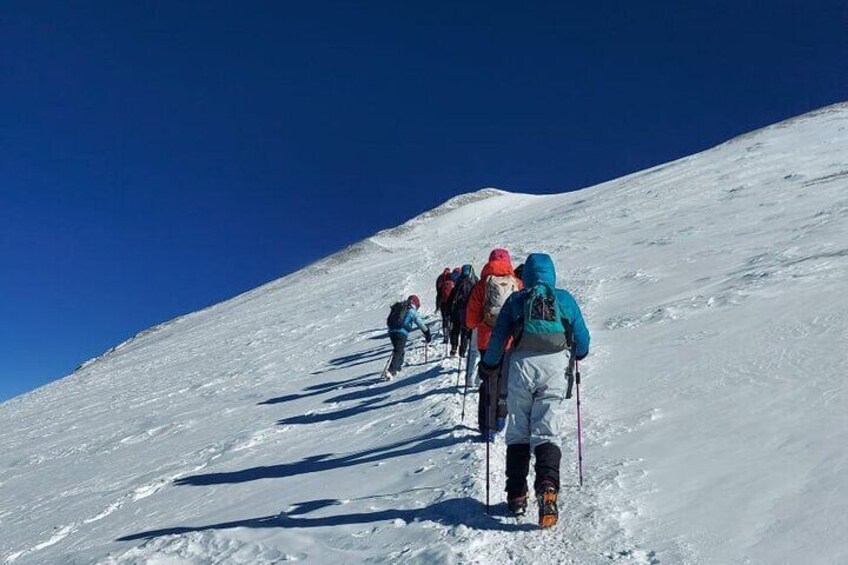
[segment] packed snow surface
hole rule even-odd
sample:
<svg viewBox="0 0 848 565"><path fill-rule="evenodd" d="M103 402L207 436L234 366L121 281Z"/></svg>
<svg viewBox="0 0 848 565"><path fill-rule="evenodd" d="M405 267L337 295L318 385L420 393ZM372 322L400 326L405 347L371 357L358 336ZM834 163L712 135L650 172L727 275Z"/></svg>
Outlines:
<svg viewBox="0 0 848 565"><path fill-rule="evenodd" d="M577 192L536 197L490 190L461 197L400 227L379 234L303 270L225 302L148 330L80 368L67 378L0 405L0 564L149 564L315 562L659 564L848 563L848 105L837 105L740 137L706 152ZM476 394L470 393L464 423L454 362L435 344L426 359L420 336L411 341L405 371L394 382L378 382L389 348L382 329L390 303L411 293L421 294L425 311L432 312L435 278L444 267L472 262L479 271L491 247L506 246L519 261L532 251L549 252L556 260L560 285L575 293L593 335L593 351L582 365L585 485L577 486L574 401L566 409L560 524L553 531L539 531L532 518L519 522L504 515L502 438L492 445L492 515L485 515L485 446L474 431Z"/></svg>

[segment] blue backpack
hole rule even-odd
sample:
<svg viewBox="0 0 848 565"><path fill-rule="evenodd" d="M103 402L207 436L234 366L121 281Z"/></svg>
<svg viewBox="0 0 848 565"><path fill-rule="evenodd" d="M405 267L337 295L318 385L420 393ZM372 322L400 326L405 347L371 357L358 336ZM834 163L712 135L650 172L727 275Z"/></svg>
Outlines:
<svg viewBox="0 0 848 565"><path fill-rule="evenodd" d="M567 321L560 317L558 304L555 292L552 288L544 284L539 283L525 290L523 300L523 318L521 335L516 350L539 353L551 353L562 352L568 348L568 336Z"/></svg>

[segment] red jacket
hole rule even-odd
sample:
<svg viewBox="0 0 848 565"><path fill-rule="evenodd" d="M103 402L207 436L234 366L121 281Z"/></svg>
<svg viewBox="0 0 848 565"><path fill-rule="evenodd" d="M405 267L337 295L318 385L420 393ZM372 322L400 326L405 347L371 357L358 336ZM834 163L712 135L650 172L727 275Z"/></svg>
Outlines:
<svg viewBox="0 0 848 565"><path fill-rule="evenodd" d="M472 289L466 310L466 326L470 329L477 329L477 346L479 350L485 350L488 346L493 327L486 325L483 321L485 297L485 282L489 275L501 276L510 275L516 278L518 289L523 289L523 282L515 276L511 262L504 260L489 261L483 269L479 280ZM505 349L511 346L510 342Z"/></svg>

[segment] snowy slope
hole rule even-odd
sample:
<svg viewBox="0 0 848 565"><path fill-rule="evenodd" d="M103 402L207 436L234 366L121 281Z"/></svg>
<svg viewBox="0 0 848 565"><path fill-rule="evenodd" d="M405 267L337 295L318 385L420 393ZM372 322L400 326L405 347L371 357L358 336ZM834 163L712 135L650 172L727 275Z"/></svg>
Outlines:
<svg viewBox="0 0 848 565"><path fill-rule="evenodd" d="M837 105L741 137L703 153L591 188L561 195L529 196L490 190L462 196L395 229L385 231L302 271L208 309L157 326L89 363L67 378L0 405L0 563L251 563L308 562L513 563L848 563L848 392L848 119L848 105ZM551 252L558 264L560 284L574 291L593 333L593 352L583 365L585 486L576 486L573 403L567 412L562 521L554 531L540 532L530 524L483 514L485 446L460 421L461 402L451 364L434 354L425 362L420 340L413 341L403 377L388 384L376 381L389 349L381 331L389 303L414 291L432 308L434 278L444 266L472 261L479 269L492 246L507 246L518 259L533 251ZM494 444L493 500L501 501L504 445ZM474 425L474 396L470 396L465 424Z"/></svg>

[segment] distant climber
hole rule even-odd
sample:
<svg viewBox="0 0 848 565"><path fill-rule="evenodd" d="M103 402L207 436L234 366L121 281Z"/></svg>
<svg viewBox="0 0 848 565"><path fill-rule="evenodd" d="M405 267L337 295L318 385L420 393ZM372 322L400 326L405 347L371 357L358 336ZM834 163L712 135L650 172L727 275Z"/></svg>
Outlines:
<svg viewBox="0 0 848 565"><path fill-rule="evenodd" d="M441 314L442 328L442 343L448 344L450 330L450 312L447 306L447 301L456 283L451 276L451 270L446 267L442 273L436 280L436 310Z"/></svg>
<svg viewBox="0 0 848 565"><path fill-rule="evenodd" d="M511 294L501 309L480 367L481 378L492 379L500 372L504 348L511 338L515 341L503 371L507 382L508 425L506 431L506 490L509 509L517 515L526 512L528 491L527 478L532 449L535 458L535 474L534 489L539 505L539 524L544 528L555 525L558 517L557 494L560 488L561 433L560 420L567 388L566 373L573 369L573 362L584 358L589 350L590 336L579 307L569 291L556 288L556 271L550 255L534 253L527 258L523 272L524 290Z"/></svg>
<svg viewBox="0 0 848 565"><path fill-rule="evenodd" d="M457 354L457 347L460 358L466 356L472 331L465 326L466 309L471 292L478 279L471 264L465 264L461 269L461 274L446 302L446 307L450 317L450 341L451 347L449 355L452 357Z"/></svg>
<svg viewBox="0 0 848 565"><path fill-rule="evenodd" d="M417 295L411 295L406 300L398 302L392 305L387 321L388 330L393 349L392 356L385 377L390 379L397 375L403 366L406 345L408 334L417 327L422 331L428 344L431 340L431 332L418 313L420 306L420 301Z"/></svg>
<svg viewBox="0 0 848 565"><path fill-rule="evenodd" d="M520 264L514 269L514 273L517 278L521 280L522 278L523 271L524 267L524 263Z"/></svg>

